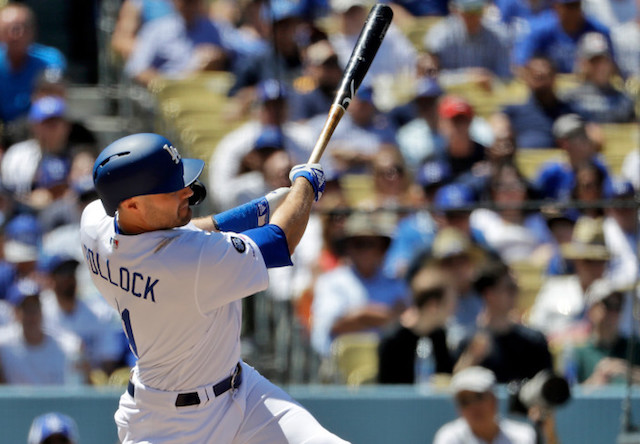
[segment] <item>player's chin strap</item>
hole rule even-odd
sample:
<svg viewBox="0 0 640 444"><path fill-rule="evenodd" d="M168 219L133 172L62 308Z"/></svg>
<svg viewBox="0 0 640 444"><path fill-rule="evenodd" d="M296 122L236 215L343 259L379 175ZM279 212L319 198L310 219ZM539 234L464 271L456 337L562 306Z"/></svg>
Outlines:
<svg viewBox="0 0 640 444"><path fill-rule="evenodd" d="M239 206L216 215L211 215L214 225L218 231L224 231L240 233L253 228L257 228L268 224L270 219L270 213L276 209L290 191L290 187L283 187L275 190L263 197L257 198L246 204Z"/></svg>

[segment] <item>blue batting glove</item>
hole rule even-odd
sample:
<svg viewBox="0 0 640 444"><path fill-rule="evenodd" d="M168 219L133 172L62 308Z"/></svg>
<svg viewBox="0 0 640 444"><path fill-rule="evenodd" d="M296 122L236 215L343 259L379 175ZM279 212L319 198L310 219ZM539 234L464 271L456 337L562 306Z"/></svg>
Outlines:
<svg viewBox="0 0 640 444"><path fill-rule="evenodd" d="M325 189L325 183L326 183L323 170L320 164L317 163L313 164L302 164L294 166L291 170L289 176L292 183L299 177L303 177L312 185L315 195L315 201L318 201L322 195Z"/></svg>

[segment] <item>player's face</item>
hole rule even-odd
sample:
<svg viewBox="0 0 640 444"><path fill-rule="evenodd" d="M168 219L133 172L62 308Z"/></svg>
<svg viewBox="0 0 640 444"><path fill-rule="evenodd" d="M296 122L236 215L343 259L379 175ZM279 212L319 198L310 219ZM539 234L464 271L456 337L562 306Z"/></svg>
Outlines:
<svg viewBox="0 0 640 444"><path fill-rule="evenodd" d="M185 225L191 220L192 212L188 202L189 198L194 194L190 187L186 187L178 191L169 193L140 196L141 208L141 214L147 224L155 230L168 229Z"/></svg>

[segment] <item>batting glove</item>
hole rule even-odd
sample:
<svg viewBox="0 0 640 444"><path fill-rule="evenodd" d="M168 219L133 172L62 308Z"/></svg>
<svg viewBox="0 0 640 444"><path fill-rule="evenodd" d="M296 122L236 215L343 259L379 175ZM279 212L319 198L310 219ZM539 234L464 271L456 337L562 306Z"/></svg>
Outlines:
<svg viewBox="0 0 640 444"><path fill-rule="evenodd" d="M324 171L319 163L315 163L313 164L302 164L294 166L291 170L289 176L292 183L299 177L303 177L312 185L315 195L315 201L318 201L322 195L325 189L325 182Z"/></svg>

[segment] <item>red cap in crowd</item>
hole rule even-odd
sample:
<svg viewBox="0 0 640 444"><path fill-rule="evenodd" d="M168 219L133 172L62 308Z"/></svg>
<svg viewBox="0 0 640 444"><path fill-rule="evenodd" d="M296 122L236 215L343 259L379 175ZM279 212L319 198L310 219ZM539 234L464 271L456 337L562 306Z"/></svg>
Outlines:
<svg viewBox="0 0 640 444"><path fill-rule="evenodd" d="M439 106L439 116L446 118L453 118L457 116L465 116L471 118L473 117L474 113L472 106L468 102L462 98L457 96L446 96L440 101Z"/></svg>

